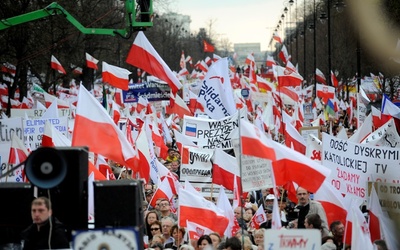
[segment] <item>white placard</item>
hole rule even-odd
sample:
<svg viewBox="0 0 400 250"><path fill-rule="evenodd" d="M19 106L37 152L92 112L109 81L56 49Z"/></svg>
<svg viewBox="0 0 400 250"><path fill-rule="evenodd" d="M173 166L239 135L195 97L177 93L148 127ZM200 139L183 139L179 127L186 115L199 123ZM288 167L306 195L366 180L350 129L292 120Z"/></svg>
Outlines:
<svg viewBox="0 0 400 250"><path fill-rule="evenodd" d="M264 249L273 250L284 250L289 249L291 250L296 249L317 250L321 250L321 232L316 229L302 229L278 230L268 229L264 234Z"/></svg>

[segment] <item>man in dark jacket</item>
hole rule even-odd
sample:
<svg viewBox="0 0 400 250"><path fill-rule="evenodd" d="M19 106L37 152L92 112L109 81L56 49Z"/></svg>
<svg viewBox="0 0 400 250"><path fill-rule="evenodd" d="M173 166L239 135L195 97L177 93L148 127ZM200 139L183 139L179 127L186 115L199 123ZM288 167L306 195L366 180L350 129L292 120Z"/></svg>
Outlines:
<svg viewBox="0 0 400 250"><path fill-rule="evenodd" d="M31 206L31 213L33 224L26 229L22 232L23 248L25 250L48 249L61 249L70 248L70 246L67 235L66 231L62 223L52 216L51 202L48 198L44 197L40 197L33 200ZM49 242L49 237L51 238Z"/></svg>

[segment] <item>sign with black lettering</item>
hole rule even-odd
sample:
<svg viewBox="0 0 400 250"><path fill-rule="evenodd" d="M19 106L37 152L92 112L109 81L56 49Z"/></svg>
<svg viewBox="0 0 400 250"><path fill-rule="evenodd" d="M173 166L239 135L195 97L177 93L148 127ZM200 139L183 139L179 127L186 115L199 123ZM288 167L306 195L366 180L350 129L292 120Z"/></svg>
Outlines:
<svg viewBox="0 0 400 250"><path fill-rule="evenodd" d="M366 200L368 181L372 180L382 182L400 183L400 173L399 171L400 163L399 159L400 155L400 149L396 148L382 147L373 146L366 144L358 144L337 138L323 132L323 141L322 164L332 170L331 175L327 178L336 189L345 194L357 196Z"/></svg>
<svg viewBox="0 0 400 250"><path fill-rule="evenodd" d="M229 116L219 120L210 119L197 117L185 116L183 121L182 132L184 134L199 147L213 149L213 148L232 149L233 147L231 141L232 137L231 133L234 129L238 127L238 118L239 112L241 117L245 117L245 109L241 110L232 116Z"/></svg>

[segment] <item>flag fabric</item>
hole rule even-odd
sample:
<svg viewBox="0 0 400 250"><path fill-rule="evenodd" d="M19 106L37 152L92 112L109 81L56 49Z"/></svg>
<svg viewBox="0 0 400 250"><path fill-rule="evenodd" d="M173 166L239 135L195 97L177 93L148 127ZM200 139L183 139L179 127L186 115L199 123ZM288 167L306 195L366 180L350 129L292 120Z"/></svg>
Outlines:
<svg viewBox="0 0 400 250"><path fill-rule="evenodd" d="M316 73L315 71L316 77L316 81L320 83L326 85L326 83L327 85L325 76L322 72L322 71L317 68L316 69Z"/></svg>
<svg viewBox="0 0 400 250"><path fill-rule="evenodd" d="M97 64L99 60L98 60L89 54L87 53L85 53L86 59L86 64L88 68L92 68L93 69L98 70L98 68Z"/></svg>
<svg viewBox="0 0 400 250"><path fill-rule="evenodd" d="M205 52L209 52L213 53L215 50L214 46L205 40L203 40L203 51Z"/></svg>
<svg viewBox="0 0 400 250"><path fill-rule="evenodd" d="M228 58L223 58L212 64L207 73L204 80L199 93L199 103L201 103L205 109L205 113L212 119L220 119L233 114L236 112L236 107L235 102L233 96L233 91L232 86L230 82L228 62Z"/></svg>
<svg viewBox="0 0 400 250"><path fill-rule="evenodd" d="M242 119L240 123L242 147L242 154L268 159L272 161L272 167L275 181L277 186L285 185L289 181L293 181L311 192L316 192L331 171L326 167L310 159L304 155L270 139L261 131L252 124Z"/></svg>
<svg viewBox="0 0 400 250"><path fill-rule="evenodd" d="M106 111L96 99L82 86L81 86L79 91L77 107L72 139L72 146L88 146L90 151L96 153L100 154L107 158L136 171L136 153L120 129L116 126L111 118ZM99 141L107 142L105 143L99 143Z"/></svg>
<svg viewBox="0 0 400 250"><path fill-rule="evenodd" d="M330 100L332 99L328 99L325 109L325 110L330 117L334 117L335 119L336 115L335 107L332 101Z"/></svg>
<svg viewBox="0 0 400 250"><path fill-rule="evenodd" d="M44 128L44 132L42 138L42 146L47 147L56 147L54 146L70 147L71 145L71 141L58 130L48 121L46 121Z"/></svg>
<svg viewBox="0 0 400 250"><path fill-rule="evenodd" d="M29 152L22 140L18 137L17 133L13 133L11 139L11 144L9 153L8 164L18 165L19 164L23 162L28 158ZM15 169L12 176L6 176L6 181L9 182L24 182L25 176L21 167L16 169Z"/></svg>
<svg viewBox="0 0 400 250"><path fill-rule="evenodd" d="M359 207L359 206L353 204L353 201L350 206L348 214L348 218L352 223L351 241L351 245L352 249L374 250L373 249L373 245L371 241L369 228L365 218Z"/></svg>
<svg viewBox="0 0 400 250"><path fill-rule="evenodd" d="M56 58L56 57L52 55L51 58L51 68L58 71L58 72L62 74L66 74L66 72L62 65L61 64Z"/></svg>
<svg viewBox="0 0 400 250"><path fill-rule="evenodd" d="M265 207L261 204L258 208L257 210L251 219L251 224L254 229L259 229L261 224L265 223L267 221L267 217L264 208Z"/></svg>
<svg viewBox="0 0 400 250"><path fill-rule="evenodd" d="M240 177L240 173L239 168L236 157L234 157L226 153L220 148L216 148L213 156L212 165L213 172L212 177L212 183L224 186L227 189L233 191L234 189L234 180L235 178L239 186L241 182Z"/></svg>
<svg viewBox="0 0 400 250"><path fill-rule="evenodd" d="M147 130L143 129L139 132L139 134L136 140L136 145L139 156L139 159L140 167L137 171L139 174L140 178L142 178L147 184L150 180L151 172L151 167L152 157L150 151L149 141L147 137L146 131Z"/></svg>
<svg viewBox="0 0 400 250"><path fill-rule="evenodd" d="M336 88L339 87L339 83L335 75L331 69L331 82L332 86Z"/></svg>
<svg viewBox="0 0 400 250"><path fill-rule="evenodd" d="M290 148L300 153L305 155L306 151L306 143L304 139L291 123L286 123L285 126L286 130L285 139L285 145Z"/></svg>
<svg viewBox="0 0 400 250"><path fill-rule="evenodd" d="M106 82L115 87L124 90L128 90L129 79L129 75L132 73L126 69L111 65L103 61L102 64L102 78L103 82Z"/></svg>
<svg viewBox="0 0 400 250"><path fill-rule="evenodd" d="M175 98L175 102L173 106L170 105L166 107L166 111L164 111L168 114L175 114L181 118L182 120L185 115L189 116L193 116L193 115L189 108L182 98L178 95L176 95Z"/></svg>
<svg viewBox="0 0 400 250"><path fill-rule="evenodd" d="M381 207L378 196L375 189L375 185L372 185L368 206L369 216L369 228L372 242L376 241L374 240L382 239L380 218L384 217L383 216L382 208Z"/></svg>
<svg viewBox="0 0 400 250"><path fill-rule="evenodd" d="M336 89L334 87L320 84L316 84L316 96L320 98L321 98L325 105L327 103L328 99L334 99L335 95L335 93Z"/></svg>
<svg viewBox="0 0 400 250"><path fill-rule="evenodd" d="M340 220L345 225L347 214L347 210L342 194L338 190L333 187L331 183L325 181L318 190L318 191L314 193L314 200L320 202L324 209L327 217L327 221L324 221L329 225L336 220Z"/></svg>
<svg viewBox="0 0 400 250"><path fill-rule="evenodd" d="M118 104L114 101L112 101L112 117L115 124L118 125L118 123L121 117L120 108Z"/></svg>
<svg viewBox="0 0 400 250"><path fill-rule="evenodd" d="M291 56L289 55L285 45L282 45L281 52L280 50L279 57L285 65L291 60Z"/></svg>
<svg viewBox="0 0 400 250"><path fill-rule="evenodd" d="M158 182L158 187L153 195L152 200L151 198L150 205L153 207L155 207L156 203L157 200L162 198L166 199L171 202L174 194L173 195L172 189L169 182L168 178L164 178L159 184Z"/></svg>
<svg viewBox="0 0 400 250"><path fill-rule="evenodd" d="M203 226L199 224L189 221L187 221L186 225L188 226L186 227L189 235L189 239L197 241L200 237L204 235L208 235L213 232L211 229L206 226Z"/></svg>
<svg viewBox="0 0 400 250"><path fill-rule="evenodd" d="M266 62L266 66L272 68L273 65L277 65L277 64L273 57L269 55L268 54Z"/></svg>
<svg viewBox="0 0 400 250"><path fill-rule="evenodd" d="M280 229L282 228L281 215L280 215L281 213L280 208L279 208L276 196L274 196L273 204L272 217L271 225L271 229ZM276 190L276 187L275 188Z"/></svg>
<svg viewBox="0 0 400 250"><path fill-rule="evenodd" d="M178 225L182 227L186 227L186 222L191 221L200 225L209 227L213 231L217 232L221 235L224 235L225 230L229 223L229 219L223 215L223 211L216 206L213 202L207 200L203 197L196 191L194 189L189 182L185 181L185 188L181 188L179 191L179 206L178 215L179 221Z"/></svg>
<svg viewBox="0 0 400 250"><path fill-rule="evenodd" d="M348 140L355 143L360 143L366 139L372 132L372 113L370 113L365 119L363 123Z"/></svg>
<svg viewBox="0 0 400 250"><path fill-rule="evenodd" d="M221 187L219 191L217 202L217 206L222 212L225 217L228 218L229 222L224 234L227 238L233 236L232 231L234 230L235 224L235 220L237 224L237 222L233 209L229 200L225 192L225 191L224 187Z"/></svg>
<svg viewBox="0 0 400 250"><path fill-rule="evenodd" d="M277 79L279 88L280 87L285 86L299 87L303 81L303 77L298 73L292 70L279 66L275 66L274 64L273 68L274 74L276 79Z"/></svg>
<svg viewBox="0 0 400 250"><path fill-rule="evenodd" d="M273 38L277 43L282 44L282 40L277 32L274 32L273 34Z"/></svg>
<svg viewBox="0 0 400 250"><path fill-rule="evenodd" d="M150 74L166 82L171 87L171 91L175 94L178 90L182 88L182 84L181 84L176 76L164 61L159 55L144 35L143 31L139 31L127 56L126 62L136 67L140 68L144 70Z"/></svg>

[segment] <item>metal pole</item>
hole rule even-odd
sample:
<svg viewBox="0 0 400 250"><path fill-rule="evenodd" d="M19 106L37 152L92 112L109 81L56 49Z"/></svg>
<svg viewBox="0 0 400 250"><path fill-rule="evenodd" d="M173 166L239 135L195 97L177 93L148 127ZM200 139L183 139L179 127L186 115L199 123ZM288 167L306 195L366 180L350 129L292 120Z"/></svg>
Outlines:
<svg viewBox="0 0 400 250"><path fill-rule="evenodd" d="M316 31L317 33L316 26L316 5L315 0L313 0L314 16L314 21L313 19L314 27L314 32L313 36L314 44L314 66L313 70L314 78L314 93L316 93L316 83L317 85L316 76Z"/></svg>
<svg viewBox="0 0 400 250"><path fill-rule="evenodd" d="M328 24L328 75L330 76L331 72L331 36L331 0L327 0L327 7L328 21L327 26ZM331 86L332 86L332 83L331 78L332 77L328 77L328 85Z"/></svg>

